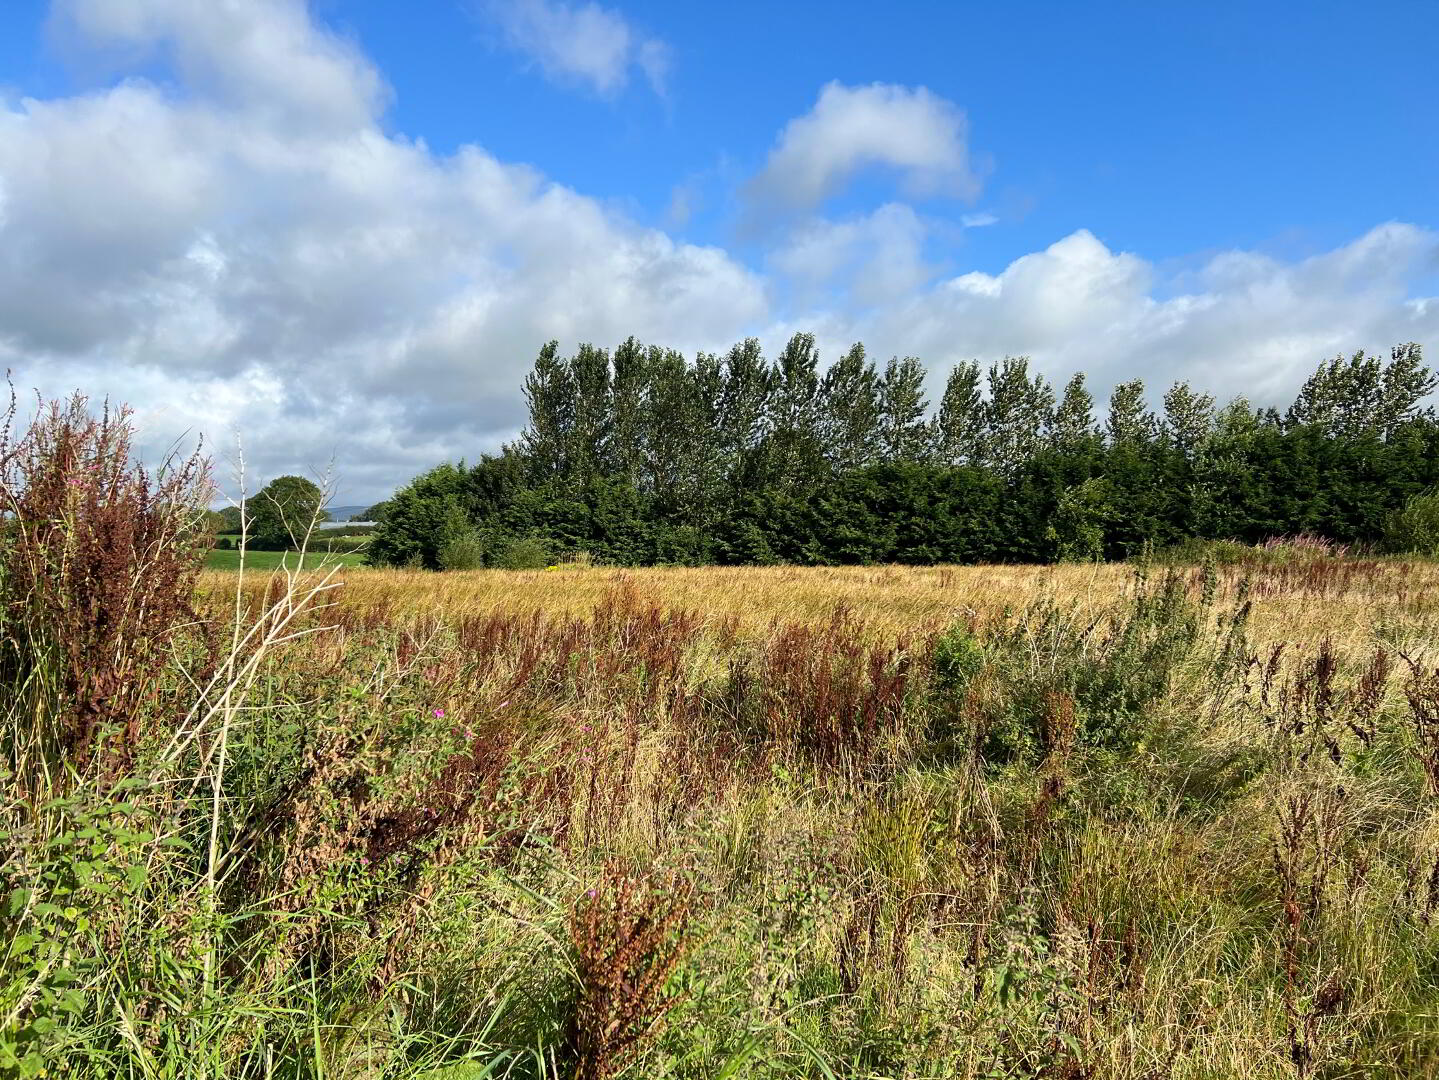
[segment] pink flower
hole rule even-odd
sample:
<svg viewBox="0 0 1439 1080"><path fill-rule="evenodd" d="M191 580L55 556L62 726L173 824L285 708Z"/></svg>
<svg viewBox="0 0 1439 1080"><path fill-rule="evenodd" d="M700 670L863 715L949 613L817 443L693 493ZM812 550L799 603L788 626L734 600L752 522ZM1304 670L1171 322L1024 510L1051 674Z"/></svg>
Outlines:
<svg viewBox="0 0 1439 1080"><path fill-rule="evenodd" d="M442 708L436 708L432 710L433 717L438 718L443 718L445 715L445 710Z"/></svg>
<svg viewBox="0 0 1439 1080"><path fill-rule="evenodd" d="M592 888L587 890L586 895L587 898L592 899L596 896L596 889Z"/></svg>
<svg viewBox="0 0 1439 1080"><path fill-rule="evenodd" d="M473 739L477 738L477 734L470 729L467 726L464 730L464 734L467 739Z"/></svg>
<svg viewBox="0 0 1439 1080"><path fill-rule="evenodd" d="M360 860L362 866L367 866L370 864L370 860L367 856L362 856Z"/></svg>
<svg viewBox="0 0 1439 1080"><path fill-rule="evenodd" d="M592 725L588 724L582 725L582 730L586 732L592 731Z"/></svg>

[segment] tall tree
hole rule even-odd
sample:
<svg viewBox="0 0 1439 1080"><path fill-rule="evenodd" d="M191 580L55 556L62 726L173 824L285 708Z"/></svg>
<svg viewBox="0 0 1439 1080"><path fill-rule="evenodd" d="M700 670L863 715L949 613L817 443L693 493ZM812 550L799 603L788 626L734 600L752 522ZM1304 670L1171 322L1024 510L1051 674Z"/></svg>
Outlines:
<svg viewBox="0 0 1439 1080"><path fill-rule="evenodd" d="M985 409L982 397L980 365L976 360L957 364L949 375L934 423L936 451L940 462L950 464L978 464L983 456L983 437L985 429Z"/></svg>
<svg viewBox="0 0 1439 1080"><path fill-rule="evenodd" d="M646 402L648 440L647 453L647 469L655 496L661 506L677 514L688 509L686 475L690 468L697 433L709 421L700 416L695 386L684 358L678 351L667 350L650 360L650 390Z"/></svg>
<svg viewBox="0 0 1439 1080"><path fill-rule="evenodd" d="M887 363L879 388L879 422L880 460L887 462L923 462L929 459L932 445L930 427L926 420L928 404L924 394L925 370L916 357L893 358Z"/></svg>
<svg viewBox="0 0 1439 1080"><path fill-rule="evenodd" d="M557 355L558 341L551 341L543 346L532 370L523 381L523 393L529 412L528 423L520 438L520 447L538 483L565 477L570 467L569 455L575 423L576 395L574 379L568 363Z"/></svg>
<svg viewBox="0 0 1439 1080"><path fill-rule="evenodd" d="M609 444L605 465L610 475L629 484L639 483L645 456L645 401L649 380L649 351L631 336L614 350L612 361L611 406Z"/></svg>
<svg viewBox="0 0 1439 1080"><path fill-rule="evenodd" d="M821 412L821 434L826 458L834 470L844 472L872 463L875 459L880 419L879 379L872 363L867 362L863 345L857 343L825 373L820 390Z"/></svg>
<svg viewBox="0 0 1439 1080"><path fill-rule="evenodd" d="M1322 362L1304 383L1285 417L1286 427L1311 427L1324 435L1353 434L1371 427L1380 402L1383 372L1379 358L1368 356L1361 350L1347 360L1341 356Z"/></svg>
<svg viewBox="0 0 1439 1080"><path fill-rule="evenodd" d="M749 338L731 348L724 359L723 387L720 397L719 423L724 451L733 466L756 448L765 435L769 404L774 384L773 374L764 359L757 339Z"/></svg>
<svg viewBox="0 0 1439 1080"><path fill-rule="evenodd" d="M1049 432L1049 441L1057 449L1071 451L1097 441L1098 435L1094 413L1093 397L1088 390L1084 373L1080 372L1073 375L1066 385L1059 403L1054 412Z"/></svg>
<svg viewBox="0 0 1439 1080"><path fill-rule="evenodd" d="M570 453L571 481L577 486L582 486L601 473L611 432L612 414L610 361L608 350L583 343L570 363L575 390L575 410Z"/></svg>
<svg viewBox="0 0 1439 1080"><path fill-rule="evenodd" d="M1398 429L1417 415L1419 401L1435 390L1439 380L1423 363L1421 346L1415 342L1393 347L1390 361L1383 373L1379 405L1375 425L1386 439L1393 438Z"/></svg>
<svg viewBox="0 0 1439 1080"><path fill-rule="evenodd" d="M1041 444L1043 432L1050 426L1055 394L1040 373L1029 374L1028 357L1007 357L998 365L992 365L988 372L989 389L984 440L986 463L1005 474L1011 474L1036 453Z"/></svg>
<svg viewBox="0 0 1439 1080"><path fill-rule="evenodd" d="M796 333L781 352L774 365L774 390L770 400L770 456L773 476L783 486L807 483L815 479L820 460L818 355L813 334Z"/></svg>
<svg viewBox="0 0 1439 1080"><path fill-rule="evenodd" d="M1157 425L1156 419L1146 406L1143 380L1135 379L1117 385L1111 395L1106 429L1110 444L1115 447L1127 447L1145 444L1154 438Z"/></svg>
<svg viewBox="0 0 1439 1080"><path fill-rule="evenodd" d="M298 545L306 539L313 525L329 519L323 508L323 493L315 483L303 477L287 475L274 479L259 492L245 502L244 509L250 520L249 531L252 545L259 550L282 550Z"/></svg>
<svg viewBox="0 0 1439 1080"><path fill-rule="evenodd" d="M1187 382L1180 381L1173 384L1164 396L1164 417L1162 429L1166 442L1177 450L1187 459L1192 458L1213 431L1215 414L1215 400L1212 395L1193 391Z"/></svg>

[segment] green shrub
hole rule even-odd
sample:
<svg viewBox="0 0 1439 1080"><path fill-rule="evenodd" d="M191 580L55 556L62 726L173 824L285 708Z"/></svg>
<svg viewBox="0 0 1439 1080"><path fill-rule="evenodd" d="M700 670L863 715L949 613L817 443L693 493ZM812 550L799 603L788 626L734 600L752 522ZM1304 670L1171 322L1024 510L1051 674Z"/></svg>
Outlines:
<svg viewBox="0 0 1439 1080"><path fill-rule="evenodd" d="M1143 739L1149 709L1164 697L1177 674L1199 645L1208 600L1192 599L1182 577L1172 572L1155 584L1138 574L1134 596L1100 620L1087 619L1076 609L1045 599L1031 606L989 644L998 684L983 713L983 754L990 762L1030 761L1058 740L1072 739L1085 748L1126 753Z"/></svg>
<svg viewBox="0 0 1439 1080"><path fill-rule="evenodd" d="M1255 560L1256 548L1235 540L1214 540L1191 538L1153 553L1152 562L1166 566L1181 566L1209 564L1229 566Z"/></svg>
<svg viewBox="0 0 1439 1080"><path fill-rule="evenodd" d="M932 658L936 689L947 696L957 697L962 695L984 663L984 649L966 625L956 624L948 629L935 640Z"/></svg>
<svg viewBox="0 0 1439 1080"><path fill-rule="evenodd" d="M438 558L441 569L447 571L458 571L478 569L484 565L484 547L481 539L474 529L466 529L453 534L440 548Z"/></svg>
<svg viewBox="0 0 1439 1080"><path fill-rule="evenodd" d="M552 556L548 543L543 539L536 537L519 537L508 542L500 550L493 561L493 565L502 569L519 570L542 569L551 564Z"/></svg>
<svg viewBox="0 0 1439 1080"><path fill-rule="evenodd" d="M1390 552L1431 556L1439 555L1439 493L1430 492L1410 497L1402 509L1392 512L1386 521L1383 539L1383 547Z"/></svg>

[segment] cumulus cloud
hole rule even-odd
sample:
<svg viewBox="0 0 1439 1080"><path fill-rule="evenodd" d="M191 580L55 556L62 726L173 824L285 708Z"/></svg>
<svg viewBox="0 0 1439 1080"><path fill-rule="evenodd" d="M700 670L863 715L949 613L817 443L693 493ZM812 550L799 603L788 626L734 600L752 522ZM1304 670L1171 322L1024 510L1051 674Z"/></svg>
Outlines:
<svg viewBox="0 0 1439 1080"><path fill-rule="evenodd" d="M1083 367L1101 384L1140 374L1156 386L1182 376L1218 392L1275 400L1324 355L1415 339L1439 347L1439 302L1418 292L1439 268L1439 233L1416 225L1385 224L1336 249L1295 262L1244 251L1220 253L1176 277L1081 230L994 273L937 273L964 251L935 251L941 230L900 201L835 221L806 215L760 256L761 273L720 248L681 243L529 168L505 163L475 145L446 156L383 129L384 80L362 52L311 21L302 0L64 0L55 17L72 42L162 62L174 80L160 84L132 78L93 92L44 100L0 100L0 366L14 369L17 385L59 393L76 386L132 402L155 447L197 430L223 451L238 431L256 478L337 464L342 502L369 502L433 463L494 449L524 422L518 386L542 341L613 343L631 334L688 351L719 348L755 332L774 350L794 328L819 331L829 357L859 338L877 355L919 354L939 373L955 360L1027 352L1057 379ZM822 191L850 166L831 165L810 174ZM907 158L926 178L959 174Z"/></svg>
<svg viewBox="0 0 1439 1080"><path fill-rule="evenodd" d="M500 31L507 46L531 59L550 79L578 84L606 96L625 88L633 69L639 69L656 93L663 95L672 61L672 51L664 42L638 32L620 13L591 2L572 5L561 0L489 0L482 9Z"/></svg>
<svg viewBox="0 0 1439 1080"><path fill-rule="evenodd" d="M924 355L935 370L965 358L1028 354L1057 381L1078 369L1088 372L1099 386L1141 376L1156 390L1176 379L1187 379L1224 397L1243 394L1264 403L1289 395L1320 359L1359 348L1381 349L1404 340L1439 345L1439 304L1410 296L1410 288L1439 267L1439 231L1391 222L1331 251L1289 263L1251 252L1221 252L1186 274L1167 278L1138 254L1113 251L1087 230L1080 230L1038 252L1019 257L997 274L973 272L942 279L858 320L833 315L821 329L834 346L861 334L881 348Z"/></svg>
<svg viewBox="0 0 1439 1080"><path fill-rule="evenodd" d="M812 110L790 121L781 133L761 172L750 182L747 193L754 203L788 210L813 208L840 190L859 170L883 166L897 173L904 191L911 196L944 196L972 199L980 189L967 146L967 119L961 108L921 87L913 88L881 83L852 87L833 81L823 88Z"/></svg>
<svg viewBox="0 0 1439 1080"><path fill-rule="evenodd" d="M927 226L908 205L889 203L871 213L843 220L811 219L795 227L769 257L768 264L778 277L790 283L796 299L813 303L838 304L863 309L894 302L924 284L934 274L924 257Z"/></svg>
<svg viewBox="0 0 1439 1080"><path fill-rule="evenodd" d="M178 87L130 79L103 91L52 100L0 101L0 361L21 380L54 391L76 384L138 403L160 436L195 427L224 443L237 428L259 474L323 465L338 450L344 491L368 499L436 460L495 446L520 425L517 383L544 339L618 339L633 332L695 348L759 323L766 311L761 280L722 251L677 242L525 167L506 164L475 146L444 157L381 129L382 79L363 56L310 21L301 1L260 0L199 5L173 0L68 0L56 13L76 41L172 53ZM258 71L251 80L232 46L249 41L276 43L294 85Z"/></svg>

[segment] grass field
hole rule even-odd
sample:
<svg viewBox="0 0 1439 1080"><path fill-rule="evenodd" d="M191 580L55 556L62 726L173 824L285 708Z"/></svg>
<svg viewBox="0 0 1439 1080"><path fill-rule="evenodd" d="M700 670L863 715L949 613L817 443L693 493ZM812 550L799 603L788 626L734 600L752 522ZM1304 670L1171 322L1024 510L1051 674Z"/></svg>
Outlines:
<svg viewBox="0 0 1439 1080"><path fill-rule="evenodd" d="M294 568L300 564L300 556L294 552L250 551L243 553L246 570L266 571L278 569L284 566ZM363 553L332 553L314 552L305 555L303 566L308 567L339 565L349 567L363 566ZM212 549L206 554L205 565L207 569L222 571L234 571L240 569L242 552L236 550Z"/></svg>
<svg viewBox="0 0 1439 1080"><path fill-rule="evenodd" d="M9 1027L79 1077L672 1077L1393 1078L1439 1075L1439 574L1431 563L1337 559L1296 546L1220 567L889 567L422 572L335 569L292 582L258 573L238 597L240 641L193 638L158 675L124 789L105 787L98 772L27 826L38 836L5 871L28 889L13 931L43 943L7 962ZM233 574L203 575L201 616L235 619Z"/></svg>

